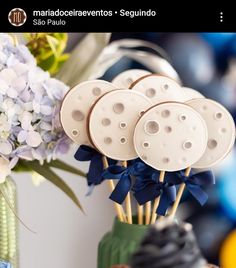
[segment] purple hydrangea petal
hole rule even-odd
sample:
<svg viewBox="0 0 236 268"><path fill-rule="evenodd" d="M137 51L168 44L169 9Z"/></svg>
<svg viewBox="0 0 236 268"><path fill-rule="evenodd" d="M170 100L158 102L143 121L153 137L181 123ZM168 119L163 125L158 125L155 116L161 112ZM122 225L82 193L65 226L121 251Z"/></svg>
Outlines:
<svg viewBox="0 0 236 268"><path fill-rule="evenodd" d="M17 139L19 143L24 143L22 142L26 141L27 136L27 132L28 131L22 130L18 133L17 138Z"/></svg>
<svg viewBox="0 0 236 268"><path fill-rule="evenodd" d="M19 77L13 81L11 85L16 91L20 93L21 92L25 89L27 83L26 82L24 78L23 77Z"/></svg>
<svg viewBox="0 0 236 268"><path fill-rule="evenodd" d="M14 70L13 69L5 68L7 69L3 69L0 73L0 78L3 79L9 86L17 77L17 76Z"/></svg>
<svg viewBox="0 0 236 268"><path fill-rule="evenodd" d="M30 161L36 159L43 163L43 161L50 161L56 158L58 153L66 153L71 143L63 131L59 119L59 111L62 100L69 88L63 83L54 78L50 78L49 74L36 66L36 61L29 51L27 47L23 45L13 45L12 38L5 34L0 34L0 129L0 159L3 158L7 161L7 166L9 170L13 168L20 158Z"/></svg>
<svg viewBox="0 0 236 268"><path fill-rule="evenodd" d="M13 89L15 88L9 87L6 93L7 93L8 97L13 98L13 99L17 98L18 94L17 90Z"/></svg>
<svg viewBox="0 0 236 268"><path fill-rule="evenodd" d="M44 115L51 115L53 111L52 107L45 105L41 105L40 110L40 112Z"/></svg>
<svg viewBox="0 0 236 268"><path fill-rule="evenodd" d="M25 111L24 111L21 116L20 120L22 128L25 130L31 130L32 128L31 122L32 120L32 113Z"/></svg>
<svg viewBox="0 0 236 268"><path fill-rule="evenodd" d="M35 131L31 130L32 131L28 131L26 138L26 142L29 146L34 147L35 147L39 146L42 141L42 139L39 133Z"/></svg>
<svg viewBox="0 0 236 268"><path fill-rule="evenodd" d="M19 157L15 156L11 159L11 160L9 164L9 167L12 169L15 167L19 159Z"/></svg>
<svg viewBox="0 0 236 268"><path fill-rule="evenodd" d="M5 140L0 140L0 153L5 155L9 155L12 151L12 146L10 142L6 140L4 141Z"/></svg>

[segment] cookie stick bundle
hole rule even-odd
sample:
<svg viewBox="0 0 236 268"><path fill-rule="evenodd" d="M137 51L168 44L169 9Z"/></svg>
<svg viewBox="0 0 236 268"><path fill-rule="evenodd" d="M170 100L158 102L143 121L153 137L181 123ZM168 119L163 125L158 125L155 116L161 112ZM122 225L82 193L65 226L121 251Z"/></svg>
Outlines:
<svg viewBox="0 0 236 268"><path fill-rule="evenodd" d="M194 168L199 169L208 169L222 161L227 155L233 147L235 139L235 128L234 121L232 117L228 111L220 104L215 101L208 99L202 98L197 99L188 100L187 104L197 111L202 117L204 119L207 126L208 134L208 140L206 149L204 153L200 159L193 165ZM176 213L179 204L185 188L185 184L182 184L179 189L176 200L170 212L170 216L174 217Z"/></svg>
<svg viewBox="0 0 236 268"><path fill-rule="evenodd" d="M137 158L137 154L134 148L133 141L133 133L135 125L142 112L148 109L151 105L150 100L141 93L128 90L116 90L106 94L96 102L91 111L88 121L90 137L95 147L105 155L113 159L121 161L126 167L126 161ZM129 224L132 224L132 214L130 197L130 193L128 193L126 199L126 210ZM114 201L121 203L124 199L120 196L117 198L121 201L116 200ZM115 193L118 195L122 195L122 193Z"/></svg>
<svg viewBox="0 0 236 268"><path fill-rule="evenodd" d="M123 172L128 174L127 161L135 159L139 156L142 160L152 167L156 168L161 171L159 181L163 184L165 171L171 171L168 169L161 169L145 160L145 155L135 151L136 145L133 135L135 126L140 116L142 117L139 121L155 107L166 104L171 107L175 104L186 101L191 102L192 98L204 98L201 94L191 89L183 88L170 78L164 76L145 74L145 76L140 78L137 70L131 70L118 76L119 77L113 80L127 86L135 79L139 78L129 87L133 90L117 90L117 87L105 81L99 80L85 82L80 84L68 93L62 105L61 114L61 120L67 135L79 144L85 144L104 154L103 161L105 169L109 169L108 164L107 157L120 161L125 168ZM146 204L146 224L154 223L157 216L156 211L161 198L157 198L154 203L153 213L151 218L151 201ZM165 134L169 134L165 138L168 144L176 141L176 134L170 138L173 128L168 125L161 128ZM125 200L129 223L132 223L132 212L129 191ZM126 218L121 205L115 204L120 220L124 222ZM142 206L138 206L139 223L142 224L143 217ZM112 192L117 192L113 181L109 180ZM161 136L149 132L149 136L156 136L156 142L160 141ZM157 148L159 153L155 152L158 156L165 156L165 151L162 151ZM189 175L190 170L190 166L184 166L186 170L185 178ZM185 145L190 152L193 144L187 142ZM169 118L168 109L161 116L167 119ZM227 133L225 127L221 127L221 133ZM184 136L186 132L183 127L180 137ZM208 142L210 146L215 146L215 141ZM187 122L187 117L178 118ZM155 113L154 121L159 118ZM189 105L181 104L185 107L191 108ZM188 161L183 156L182 162ZM222 115L217 114L217 120ZM163 161L169 162L168 157ZM147 150L147 144L143 145ZM172 117L170 123L174 122ZM180 192L178 198L182 195ZM179 102L171 102L170 100ZM174 157L178 157L177 153ZM196 129L193 126L192 130ZM194 163L191 164L195 167Z"/></svg>
<svg viewBox="0 0 236 268"><path fill-rule="evenodd" d="M116 86L106 81L100 80L93 80L81 83L76 86L69 91L63 100L60 112L60 119L63 127L66 133L76 144L80 145L84 145L88 146L93 147L89 139L87 131L87 117L91 107L95 101L99 98L104 94L112 90L116 89ZM118 217L121 222L125 221L125 217L122 206L116 203L115 204L115 209L117 213ZM111 191L113 191L115 187L113 181L109 179L108 183ZM104 162L104 168L107 168L108 163L106 158L103 158Z"/></svg>

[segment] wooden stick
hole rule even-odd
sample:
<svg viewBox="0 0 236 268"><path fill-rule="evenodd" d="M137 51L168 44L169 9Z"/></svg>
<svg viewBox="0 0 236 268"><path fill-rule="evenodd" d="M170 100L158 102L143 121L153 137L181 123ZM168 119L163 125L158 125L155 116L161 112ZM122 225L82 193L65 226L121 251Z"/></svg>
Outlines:
<svg viewBox="0 0 236 268"><path fill-rule="evenodd" d="M115 202L114 201L114 206L119 220L122 222L126 222L126 218L125 214L123 210L123 207L119 204ZM108 180L108 184L111 192L115 189L115 186L113 180ZM102 157L104 169L108 168L109 166L106 156L104 156Z"/></svg>
<svg viewBox="0 0 236 268"><path fill-rule="evenodd" d="M137 205L137 209L138 219L138 223L139 225L143 225L143 206L138 204Z"/></svg>
<svg viewBox="0 0 236 268"><path fill-rule="evenodd" d="M128 192L128 193L125 200L126 211L127 217L127 222L130 224L132 224L132 214L131 199L130 192ZM122 161L122 166L127 168L127 161Z"/></svg>
<svg viewBox="0 0 236 268"><path fill-rule="evenodd" d="M146 203L145 206L145 225L149 225L150 224L151 216L151 201L150 201Z"/></svg>
<svg viewBox="0 0 236 268"><path fill-rule="evenodd" d="M169 213L169 216L173 218L174 218L177 211L177 209L181 200L183 194L185 189L185 183L182 183L179 188L176 198L176 199ZM188 167L185 171L185 176L187 177L189 176L191 171L191 167Z"/></svg>
<svg viewBox="0 0 236 268"><path fill-rule="evenodd" d="M156 198L154 204L152 213L151 224L154 224L155 223L157 218L157 214L156 211L159 205L160 201L160 196ZM164 182L165 172L166 171L161 171L160 174L159 178L159 182Z"/></svg>

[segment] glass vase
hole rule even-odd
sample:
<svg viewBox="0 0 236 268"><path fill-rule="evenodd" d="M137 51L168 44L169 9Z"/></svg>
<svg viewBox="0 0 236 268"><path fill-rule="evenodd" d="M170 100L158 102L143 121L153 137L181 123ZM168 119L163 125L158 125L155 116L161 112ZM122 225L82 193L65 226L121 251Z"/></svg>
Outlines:
<svg viewBox="0 0 236 268"><path fill-rule="evenodd" d="M0 259L9 262L12 266L12 268L18 268L18 221L16 217L13 212L17 212L17 202L16 189L16 185L12 178L7 177L5 182L0 184Z"/></svg>

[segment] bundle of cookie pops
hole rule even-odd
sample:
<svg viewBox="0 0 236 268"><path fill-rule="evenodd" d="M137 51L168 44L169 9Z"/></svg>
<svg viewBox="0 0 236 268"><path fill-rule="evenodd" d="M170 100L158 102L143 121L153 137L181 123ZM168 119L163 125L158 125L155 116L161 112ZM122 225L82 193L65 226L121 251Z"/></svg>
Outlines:
<svg viewBox="0 0 236 268"><path fill-rule="evenodd" d="M152 74L142 70L129 70L117 76L111 83L103 80L94 80L83 82L71 89L65 97L61 107L61 122L66 133L79 147L74 157L80 161L90 161L89 170L87 176L90 193L94 186L107 181L110 187L110 199L113 200L118 219L122 222L133 223L132 215L137 211L131 206L132 196L137 202L138 224L148 224L153 223L162 216L174 217L185 188L203 205L207 201L207 196L202 187L214 184L214 176L209 169L224 159L230 151L233 146L235 138L235 128L233 119L227 110L220 104L212 100L204 98L200 93L192 89L182 87L175 81L168 77Z"/></svg>

